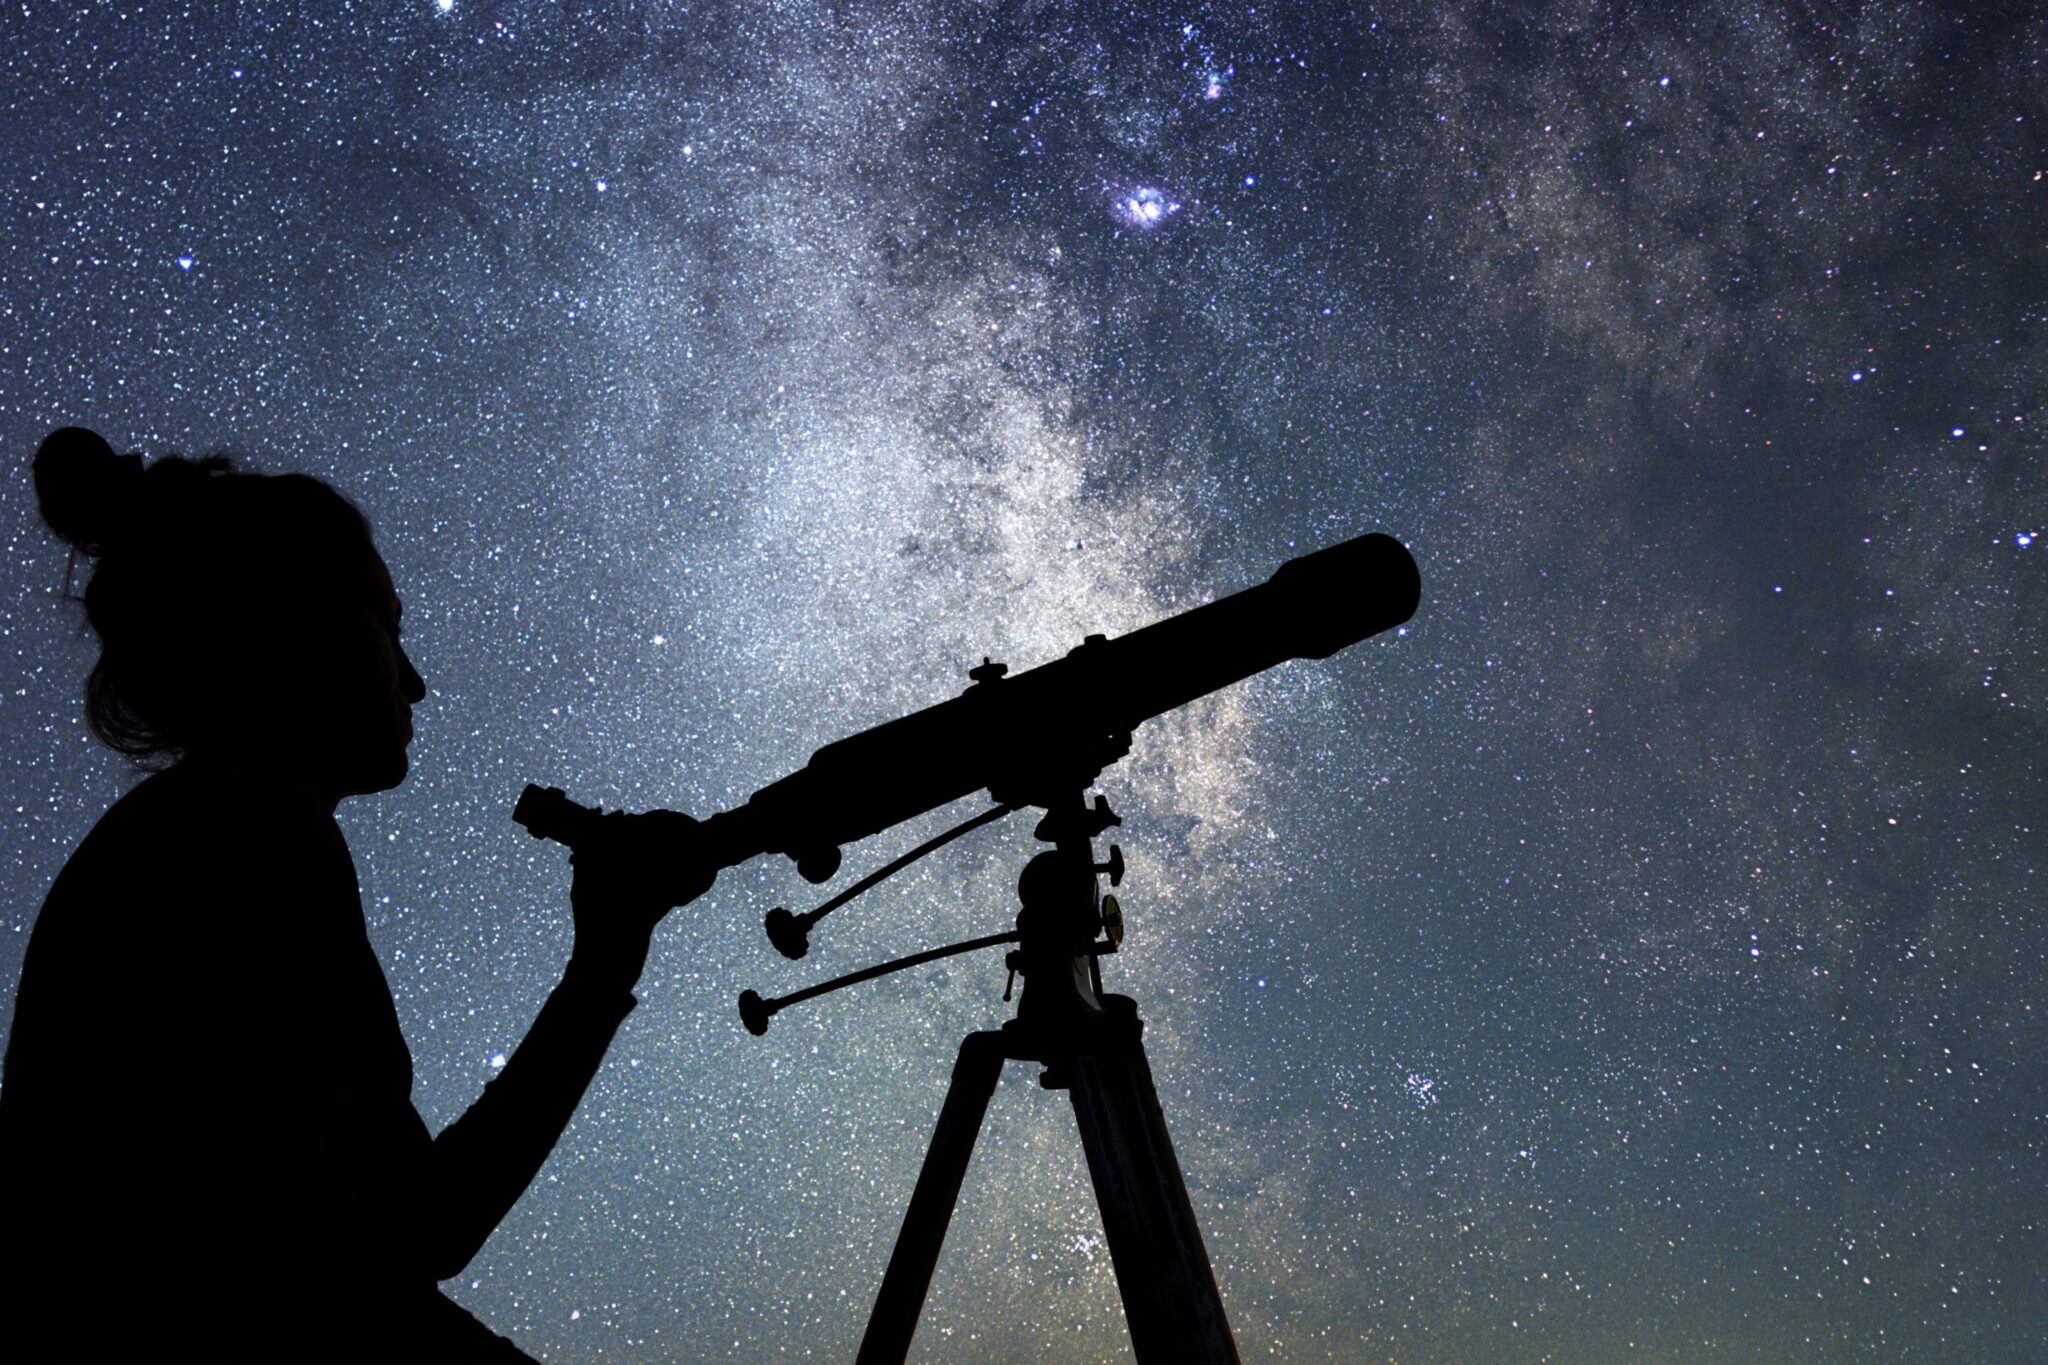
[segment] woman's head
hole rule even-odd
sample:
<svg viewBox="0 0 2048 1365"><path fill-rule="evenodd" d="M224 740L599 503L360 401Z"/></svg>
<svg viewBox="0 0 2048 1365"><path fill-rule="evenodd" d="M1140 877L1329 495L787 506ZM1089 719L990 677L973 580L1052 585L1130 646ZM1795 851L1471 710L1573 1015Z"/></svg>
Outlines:
<svg viewBox="0 0 2048 1365"><path fill-rule="evenodd" d="M97 560L84 593L85 611L102 649L87 685L87 719L96 735L119 751L141 758L220 754L293 767L337 796L392 786L404 777L410 706L424 691L396 639L398 604L362 513L327 484L305 475L239 472L226 457L159 459L145 467L140 455L117 455L97 433L66 427L45 438L34 459L35 484L45 522L78 551Z"/></svg>

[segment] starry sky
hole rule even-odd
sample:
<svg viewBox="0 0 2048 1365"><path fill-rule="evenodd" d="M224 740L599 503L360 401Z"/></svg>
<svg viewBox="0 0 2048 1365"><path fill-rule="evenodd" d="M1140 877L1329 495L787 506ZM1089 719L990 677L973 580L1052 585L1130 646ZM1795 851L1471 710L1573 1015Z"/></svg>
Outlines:
<svg viewBox="0 0 2048 1365"><path fill-rule="evenodd" d="M36 906L66 854L136 774L87 738L78 699L93 654L26 476L40 434L74 421L153 454L221 449L330 478L373 517L429 690L407 785L341 810L431 1126L459 1115L521 1036L568 954L567 860L508 819L529 779L611 806L723 810L840 736L953 694L985 653L1021 668L1263 579L1284 558L1373 529L1398 535L1421 563L1424 601L1407 633L1271 672L1149 724L1100 787L1124 816L1126 947L1105 974L1140 1004L1168 1118L1243 1354L1309 1361L2039 1360L2048 1348L2048 963L2044 963L2048 290L2048 22L2031 5L611 4L419 0L304 7L20 2L0 16L0 447L19 463L0 500L0 1029ZM1029 820L982 831L833 917L800 965L765 944L761 914L822 898L779 859L744 865L663 928L637 1009L551 1163L450 1294L547 1361L846 1359L863 1326L961 1034L1005 1018L999 956L966 956L790 1010L752 1039L732 1002L1010 924ZM925 1360L1124 1359L1129 1344L1070 1112L1015 1064L997 1094L913 1354ZM979 808L972 799L849 849L844 881Z"/></svg>

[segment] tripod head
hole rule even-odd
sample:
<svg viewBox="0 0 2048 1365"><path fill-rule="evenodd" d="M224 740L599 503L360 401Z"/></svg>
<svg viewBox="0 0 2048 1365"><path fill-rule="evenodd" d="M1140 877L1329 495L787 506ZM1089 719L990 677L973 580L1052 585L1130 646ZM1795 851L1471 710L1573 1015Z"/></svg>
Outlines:
<svg viewBox="0 0 2048 1365"><path fill-rule="evenodd" d="M738 1000L743 1023L756 1037L765 1033L770 1018L788 1005L938 959L1010 942L1020 946L1006 958L1013 980L1020 970L1027 976L1026 1002L1019 1003L1019 1022L1043 1026L1055 1012L1042 1007L1048 996L1056 996L1057 1014L1071 1025L1076 1012L1100 1013L1102 987L1097 958L1118 951L1123 935L1121 912L1113 899L1097 900L1097 874L1108 873L1113 886L1121 883L1125 867L1121 848L1112 846L1109 862L1094 863L1091 838L1121 821L1098 794L1091 808L1077 796L1072 803L1053 803L1034 834L1055 844L1028 861L1017 883L1022 907L1014 931L977 938L878 964L771 1000L747 989ZM964 833L1011 812L1011 807L999 806L969 820L892 863L816 911L798 917L779 907L768 914L768 936L804 932L816 919L871 885ZM1062 980L1072 989L1032 991L1029 982L1041 971L1048 980ZM1108 940L1096 941L1096 934L1106 929Z"/></svg>

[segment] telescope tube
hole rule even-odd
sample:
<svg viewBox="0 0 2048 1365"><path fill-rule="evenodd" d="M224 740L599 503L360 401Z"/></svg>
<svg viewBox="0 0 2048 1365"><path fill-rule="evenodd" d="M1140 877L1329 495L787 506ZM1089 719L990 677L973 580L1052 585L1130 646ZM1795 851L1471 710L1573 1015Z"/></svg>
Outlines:
<svg viewBox="0 0 2048 1365"><path fill-rule="evenodd" d="M1375 532L1287 561L1265 582L1113 639L1095 634L1065 656L1012 678L990 665L962 695L821 747L803 769L756 791L744 805L712 817L702 827L719 865L733 865L761 852L780 852L829 874L839 848L984 788L1010 804L1033 804L1033 792L1017 788L1063 755L1119 754L1121 741L1142 722L1293 658L1319 659L1411 619L1420 601L1419 571L1409 552L1391 536ZM1083 782L1103 766L1098 757Z"/></svg>

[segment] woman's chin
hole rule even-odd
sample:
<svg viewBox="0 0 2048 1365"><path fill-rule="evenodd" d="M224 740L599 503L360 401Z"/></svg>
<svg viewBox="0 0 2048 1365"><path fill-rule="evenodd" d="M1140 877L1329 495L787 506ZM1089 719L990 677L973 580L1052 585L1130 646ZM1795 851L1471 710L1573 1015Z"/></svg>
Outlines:
<svg viewBox="0 0 2048 1365"><path fill-rule="evenodd" d="M401 748L395 755L376 765L359 768L342 786L346 795L366 795L393 789L401 785L409 774L409 756Z"/></svg>

